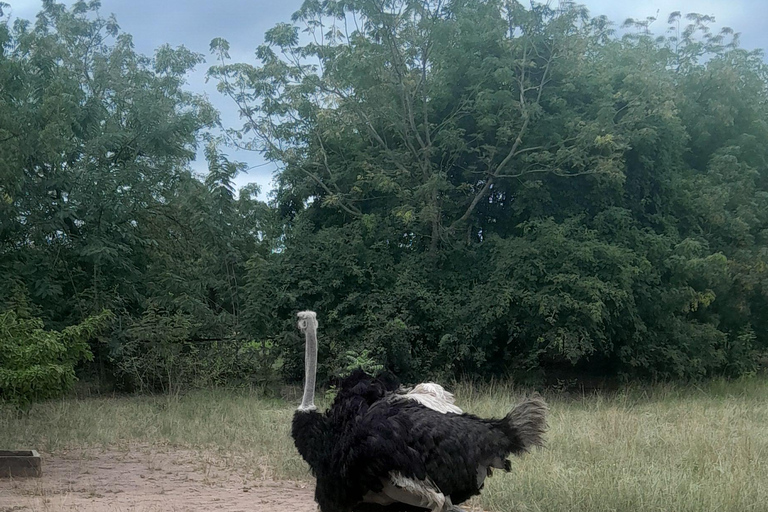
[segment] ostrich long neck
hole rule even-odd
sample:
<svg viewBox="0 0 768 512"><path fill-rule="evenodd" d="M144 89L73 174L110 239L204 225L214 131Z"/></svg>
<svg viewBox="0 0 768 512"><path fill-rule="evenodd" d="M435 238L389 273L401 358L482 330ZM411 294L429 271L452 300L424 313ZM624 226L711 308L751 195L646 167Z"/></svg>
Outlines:
<svg viewBox="0 0 768 512"><path fill-rule="evenodd" d="M311 311L306 311L298 313L299 321L299 327L305 332L305 375L304 390L302 402L298 409L300 411L310 411L315 410L314 399L317 365L317 325L316 314Z"/></svg>

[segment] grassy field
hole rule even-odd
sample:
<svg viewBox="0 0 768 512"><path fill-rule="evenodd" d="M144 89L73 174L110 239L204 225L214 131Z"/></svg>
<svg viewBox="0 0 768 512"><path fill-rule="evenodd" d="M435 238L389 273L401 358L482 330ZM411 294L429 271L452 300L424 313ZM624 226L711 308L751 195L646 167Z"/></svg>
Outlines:
<svg viewBox="0 0 768 512"><path fill-rule="evenodd" d="M548 446L514 462L512 474L497 474L489 480L480 502L484 509L497 512L528 511L598 512L603 511L768 511L768 380L754 378L731 382L717 381L698 387L664 386L626 389L617 393L579 397L547 396L551 409ZM255 476L306 481L311 479L288 434L294 403L281 398L270 399L253 392L219 390L191 393L181 397L131 397L70 399L37 405L26 418L0 409L0 448L34 447L47 453L82 448L130 449L133 444L201 449L235 461ZM457 403L466 410L484 416L503 415L521 393L509 386L499 385L479 389L467 384L456 385Z"/></svg>

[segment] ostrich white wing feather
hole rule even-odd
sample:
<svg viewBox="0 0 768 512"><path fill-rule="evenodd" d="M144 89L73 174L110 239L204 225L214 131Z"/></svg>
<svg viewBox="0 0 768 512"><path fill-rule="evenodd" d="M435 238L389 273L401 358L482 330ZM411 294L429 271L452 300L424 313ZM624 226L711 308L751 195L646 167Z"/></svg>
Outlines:
<svg viewBox="0 0 768 512"><path fill-rule="evenodd" d="M413 389L402 395L403 398L413 400L429 408L442 413L449 413L462 414L463 410L454 404L455 400L453 394L445 390L441 385L431 382L417 384Z"/></svg>

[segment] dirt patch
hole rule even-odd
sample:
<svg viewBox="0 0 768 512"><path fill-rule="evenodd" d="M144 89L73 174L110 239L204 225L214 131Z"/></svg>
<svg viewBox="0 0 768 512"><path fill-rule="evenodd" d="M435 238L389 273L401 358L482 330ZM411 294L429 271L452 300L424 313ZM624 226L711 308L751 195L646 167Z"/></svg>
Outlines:
<svg viewBox="0 0 768 512"><path fill-rule="evenodd" d="M313 500L313 487L309 483L263 480L236 470L236 464L224 463L210 455L193 451L145 449L120 451L78 451L43 456L43 476L39 478L0 479L0 512L59 511L195 511L225 511L316 512L316 506Z"/></svg>

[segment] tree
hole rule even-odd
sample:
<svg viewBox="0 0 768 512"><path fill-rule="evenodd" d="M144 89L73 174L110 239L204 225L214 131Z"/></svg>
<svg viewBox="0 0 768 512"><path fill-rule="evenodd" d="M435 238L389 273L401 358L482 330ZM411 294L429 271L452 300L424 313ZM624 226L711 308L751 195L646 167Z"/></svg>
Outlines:
<svg viewBox="0 0 768 512"><path fill-rule="evenodd" d="M291 20L268 31L256 65L229 62L227 42L217 38L210 46L220 62L208 72L240 108L244 126L229 131L232 144L261 152L280 166L274 204L286 227L283 235L273 239L274 251L251 259L245 311L251 326L278 340L286 353L288 374L299 375L300 348L287 320L296 309L316 308L326 315L328 372L342 364L347 349L364 350L392 369L411 376L424 372L495 374L577 371L611 375L688 378L748 370L768 341L752 327L767 321L757 308L765 304L765 159L766 74L760 54L743 51L730 28L711 35L708 16L672 14L668 36L655 37L649 29L652 19L626 22L627 32L619 38L606 17L590 17L584 9L565 1L556 9L535 3L528 10L516 2L490 2L389 0L352 2L305 2Z"/></svg>
<svg viewBox="0 0 768 512"><path fill-rule="evenodd" d="M108 362L121 354L122 330L155 305L169 318L182 315L196 318L189 336L198 340L238 335L240 290L246 262L258 246L259 217L266 206L255 199L259 191L251 186L236 197L231 180L243 168L220 152L210 131L218 125L218 114L203 96L186 91L186 74L204 58L183 47L160 46L151 58L135 53L131 36L120 31L115 19L100 16L98 2L76 2L70 7L46 0L36 22L0 20L0 254L0 283L0 299L7 299L14 284L26 287L47 326L59 330L78 323L107 307L119 317L108 344L93 346L101 376L108 378ZM210 169L204 181L193 174L190 165L200 144L205 144Z"/></svg>

